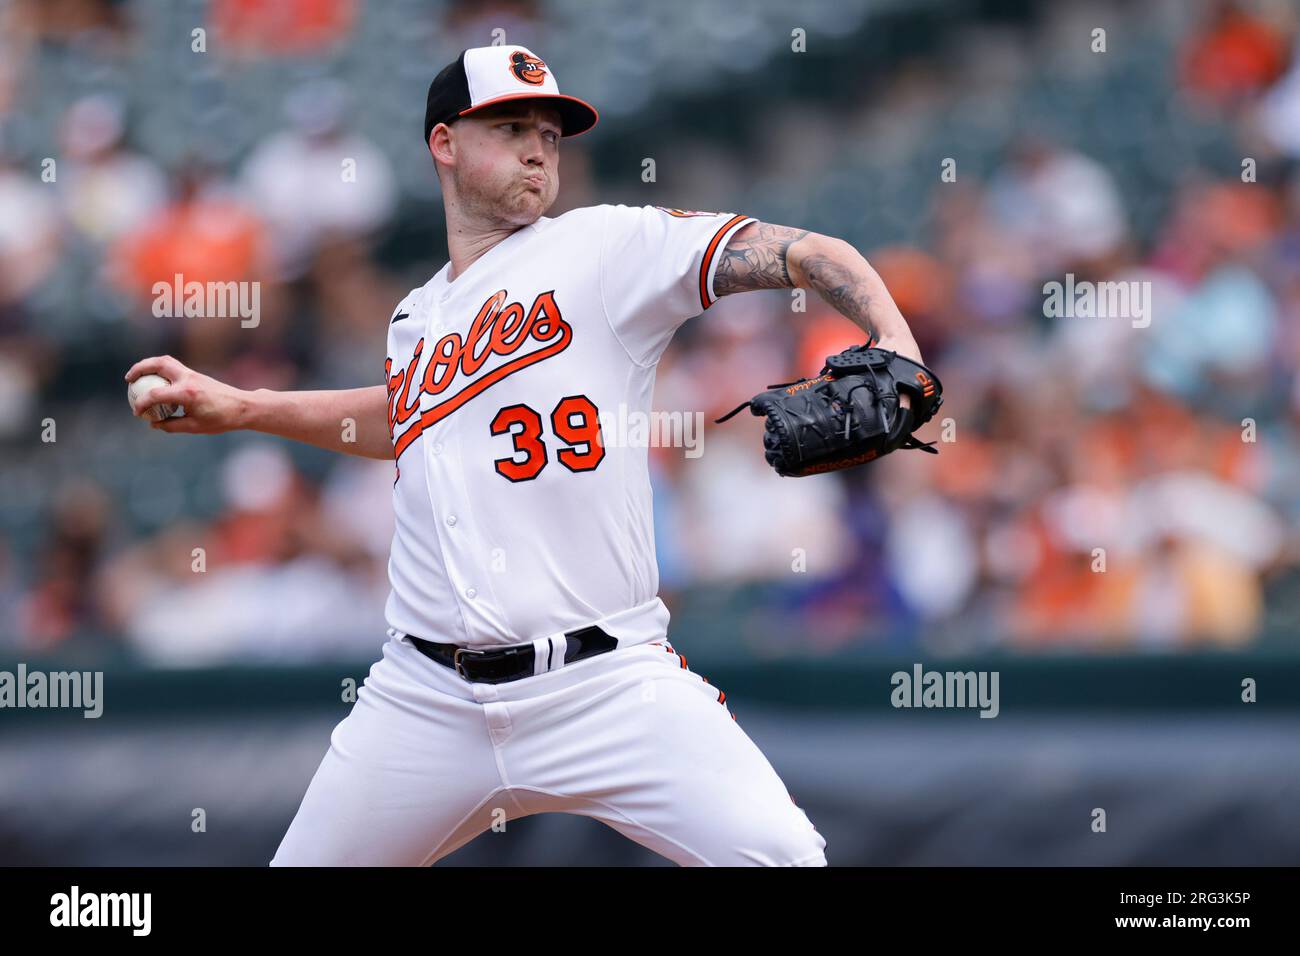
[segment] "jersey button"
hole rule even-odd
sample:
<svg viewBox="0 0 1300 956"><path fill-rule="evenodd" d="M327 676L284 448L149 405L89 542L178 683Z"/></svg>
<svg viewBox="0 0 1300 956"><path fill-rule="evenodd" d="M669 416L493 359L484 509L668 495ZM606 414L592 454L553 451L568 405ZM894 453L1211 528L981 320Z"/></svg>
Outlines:
<svg viewBox="0 0 1300 956"><path fill-rule="evenodd" d="M456 525L458 518L454 515L448 515L445 520L447 525L450 527L454 527Z"/></svg>
<svg viewBox="0 0 1300 956"><path fill-rule="evenodd" d="M477 592L475 588L471 587L466 589L465 594L467 598L472 600L477 596Z"/></svg>
<svg viewBox="0 0 1300 956"><path fill-rule="evenodd" d="M443 447L441 443L433 443L432 450L433 454L437 455L441 454Z"/></svg>

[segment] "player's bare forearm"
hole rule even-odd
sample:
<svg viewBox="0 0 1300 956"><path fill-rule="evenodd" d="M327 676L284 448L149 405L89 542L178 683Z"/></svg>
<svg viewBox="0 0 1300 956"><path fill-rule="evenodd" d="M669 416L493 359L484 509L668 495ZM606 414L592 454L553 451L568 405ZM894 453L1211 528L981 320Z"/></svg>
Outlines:
<svg viewBox="0 0 1300 956"><path fill-rule="evenodd" d="M388 433L387 414L387 389L381 384L360 389L280 392L263 389L250 392L245 421L248 429L300 441L337 452L375 459L393 459L393 447Z"/></svg>
<svg viewBox="0 0 1300 956"><path fill-rule="evenodd" d="M338 390L279 392L266 389L242 390L193 370L170 356L155 356L136 363L125 375L128 382L144 374L159 374L170 383L138 396L132 411L140 418L154 404L174 404L184 406L185 416L151 423L151 427L161 431L189 434L217 434L237 430L251 430L307 443L341 453L377 459L393 459L393 448L388 431L387 390L384 385Z"/></svg>
<svg viewBox="0 0 1300 956"><path fill-rule="evenodd" d="M918 347L907 324L880 276L855 248L843 240L799 229L756 221L738 230L727 244L715 273L714 290L718 295L772 288L802 288L815 290L821 298L860 327L879 347L892 350L922 363Z"/></svg>

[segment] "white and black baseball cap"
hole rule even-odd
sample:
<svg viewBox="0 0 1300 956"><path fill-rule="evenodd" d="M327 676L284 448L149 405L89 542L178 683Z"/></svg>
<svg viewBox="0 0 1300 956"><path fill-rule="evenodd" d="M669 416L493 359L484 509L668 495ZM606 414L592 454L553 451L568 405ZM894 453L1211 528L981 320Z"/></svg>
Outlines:
<svg viewBox="0 0 1300 956"><path fill-rule="evenodd" d="M591 129L599 119L596 110L583 100L560 93L554 76L549 67L527 48L515 44L468 48L436 76L429 87L424 128L425 144L437 123L448 123L488 106L509 100L544 99L561 114L561 136L573 136Z"/></svg>

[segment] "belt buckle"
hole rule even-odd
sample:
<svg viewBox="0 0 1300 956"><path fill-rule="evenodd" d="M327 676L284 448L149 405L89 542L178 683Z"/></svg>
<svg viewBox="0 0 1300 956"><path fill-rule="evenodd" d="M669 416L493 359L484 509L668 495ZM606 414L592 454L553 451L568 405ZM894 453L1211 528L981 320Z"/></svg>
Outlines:
<svg viewBox="0 0 1300 956"><path fill-rule="evenodd" d="M467 681L472 682L472 679L462 667L461 658L461 654L476 654L481 656L486 654L485 650L463 647L457 647L453 655L453 664L457 674Z"/></svg>

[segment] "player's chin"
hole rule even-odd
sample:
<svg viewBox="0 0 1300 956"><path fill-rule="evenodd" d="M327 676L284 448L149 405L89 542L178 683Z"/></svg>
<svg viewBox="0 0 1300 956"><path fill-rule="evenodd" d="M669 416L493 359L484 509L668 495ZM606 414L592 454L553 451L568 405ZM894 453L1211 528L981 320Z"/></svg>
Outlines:
<svg viewBox="0 0 1300 956"><path fill-rule="evenodd" d="M530 223L542 215L551 204L554 197L548 194L545 190L526 185L516 198L515 209L521 221Z"/></svg>

